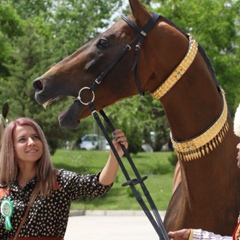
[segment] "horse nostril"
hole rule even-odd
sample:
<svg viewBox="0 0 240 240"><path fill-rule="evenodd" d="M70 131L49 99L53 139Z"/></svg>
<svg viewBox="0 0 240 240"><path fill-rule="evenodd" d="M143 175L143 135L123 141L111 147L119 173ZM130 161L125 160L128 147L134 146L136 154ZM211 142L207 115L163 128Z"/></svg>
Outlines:
<svg viewBox="0 0 240 240"><path fill-rule="evenodd" d="M35 90L43 90L43 82L42 84L41 80L36 80L33 82L33 86Z"/></svg>

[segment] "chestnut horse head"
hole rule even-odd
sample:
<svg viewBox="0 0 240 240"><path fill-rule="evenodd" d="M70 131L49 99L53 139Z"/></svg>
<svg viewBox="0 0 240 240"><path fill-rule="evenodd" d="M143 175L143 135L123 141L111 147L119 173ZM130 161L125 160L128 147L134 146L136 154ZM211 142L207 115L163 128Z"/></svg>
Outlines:
<svg viewBox="0 0 240 240"><path fill-rule="evenodd" d="M173 230L183 228L200 228L222 234L231 234L236 223L240 204L240 175L236 159L237 152L236 147L238 140L233 133L232 121L228 111L223 90L218 86L213 68L203 49L192 36L189 36L167 19L154 13L150 13L138 0L129 0L132 13L128 18L124 17L104 32L58 63L40 77L34 81L35 95L37 101L45 107L54 99L61 95L73 96L75 100L68 110L59 115L59 123L65 127L77 128L81 119L90 115L88 103L92 102L98 111L122 99L144 92L150 92L152 96L160 100L165 111L171 131L171 136L175 150L179 158L182 177L182 181L171 198L164 221L167 230Z"/></svg>

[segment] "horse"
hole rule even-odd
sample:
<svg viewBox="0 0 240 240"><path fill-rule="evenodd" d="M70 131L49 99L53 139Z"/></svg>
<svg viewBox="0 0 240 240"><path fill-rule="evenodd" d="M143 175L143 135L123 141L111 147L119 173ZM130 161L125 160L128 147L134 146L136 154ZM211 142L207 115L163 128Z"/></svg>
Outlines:
<svg viewBox="0 0 240 240"><path fill-rule="evenodd" d="M237 151L236 146L240 139L233 134L233 125L225 97L224 90L218 85L214 70L204 49L193 36L187 34L165 17L149 12L144 5L137 0L129 0L131 15L122 17L106 30L52 67L41 76L33 81L36 101L45 108L50 105L52 100L62 95L75 97L72 105L65 111L59 114L58 119L61 126L75 129L79 127L81 119L88 117L91 113L88 103L93 103L96 111L103 109L122 99L147 92L151 93L153 97L159 99L164 109L170 128L170 134L174 149L178 157L181 171L181 181L177 188L172 195L164 219L164 224L167 231L185 228L200 228L224 235L231 235L236 225L240 206L240 171L237 167Z"/></svg>

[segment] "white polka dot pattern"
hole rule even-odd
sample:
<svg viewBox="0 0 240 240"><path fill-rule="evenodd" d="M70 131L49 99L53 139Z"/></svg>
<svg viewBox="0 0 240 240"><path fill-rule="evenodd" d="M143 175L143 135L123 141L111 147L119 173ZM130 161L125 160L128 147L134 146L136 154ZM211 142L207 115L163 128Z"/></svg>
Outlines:
<svg viewBox="0 0 240 240"><path fill-rule="evenodd" d="M99 174L89 174L83 175L61 169L57 178L60 189L54 190L50 196L44 199L37 197L30 209L29 214L20 232L19 237L41 237L46 236L59 237L63 237L65 233L68 221L71 202L78 199L79 197L84 196L98 197L108 192L112 185L106 186L101 185L98 180ZM4 219L1 215L0 222L0 240L6 240L10 237L13 237L24 213L31 193L36 183L36 178L34 178L22 189L18 188L17 182L10 186L10 194L2 199L10 199L14 205L14 212L11 220L13 227L13 231L6 231L4 225Z"/></svg>

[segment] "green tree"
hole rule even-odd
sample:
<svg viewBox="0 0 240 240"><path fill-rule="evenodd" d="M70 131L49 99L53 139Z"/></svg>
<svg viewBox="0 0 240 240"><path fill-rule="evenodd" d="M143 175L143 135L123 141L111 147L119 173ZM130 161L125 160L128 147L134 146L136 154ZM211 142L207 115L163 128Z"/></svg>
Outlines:
<svg viewBox="0 0 240 240"><path fill-rule="evenodd" d="M0 79L0 99L4 102L8 99L10 107L10 118L14 118L20 116L25 116L34 118L41 124L48 139L51 143L52 147L55 148L55 144L59 145L63 143L67 140L77 139L85 133L92 131L93 119L86 120L82 121L82 126L89 126L83 128L83 130L76 135L76 131L68 129L61 129L57 120L57 115L71 104L71 99L66 101L57 102L52 105L48 111L44 111L41 106L38 105L34 99L34 92L32 86L32 81L37 77L42 75L47 69L73 51L80 47L87 38L83 37L81 41L79 36L92 36L97 33L100 27L102 28L107 25L107 21L101 22L104 18L108 19L110 15L110 8L116 3L121 3L118 1L111 1L111 5L106 5L104 1L92 1L88 2L70 1L57 1L52 5L46 1L13 1L9 0L13 5L11 9L17 9L22 22L24 35L15 40L14 48L9 51L8 62L9 76ZM93 22L89 17L94 15L97 21Z"/></svg>
<svg viewBox="0 0 240 240"><path fill-rule="evenodd" d="M10 108L9 114L12 118L21 115L33 117L41 122L47 135L55 142L60 139L64 141L78 138L86 133L91 133L94 120L90 117L81 122L81 128L77 133L73 131L59 128L57 120L57 114L69 106L71 100L56 102L45 112L35 101L32 86L32 81L43 73L54 64L76 50L91 38L95 36L110 24L114 18L118 18L122 12L116 13L123 1L112 0L107 2L102 0L79 1L75 0L53 1L48 0L28 1L3 0L0 9L0 94L0 101L4 102L9 98ZM240 56L239 4L240 0L230 1L221 0L217 1L213 0L194 0L190 1L182 0L160 0L150 1L143 1L149 10L158 12L169 19L187 32L191 32L205 49L215 69L220 84L226 90L228 103L233 112L240 101L240 92L239 79L240 69L238 65ZM160 150L162 145L167 141L169 130L163 110L159 101L153 99L149 94L142 98L138 96L122 101L106 109L116 126L125 129L134 135L133 139L136 143L136 147L141 144L142 139L146 142L151 142L150 132L154 132L157 139L155 149Z"/></svg>
<svg viewBox="0 0 240 240"><path fill-rule="evenodd" d="M66 56L72 53L92 38L98 34L109 25L111 17L114 13L121 5L122 1L114 0L107 1L107 5L105 0L91 0L87 1L83 0L70 0L66 1L60 1L56 6L56 11L54 15L54 23L55 33L57 40L56 47L59 51L59 58L61 59Z"/></svg>
<svg viewBox="0 0 240 240"><path fill-rule="evenodd" d="M30 0L32 1L24 0L18 1L12 0L8 0L9 3L10 1L15 10L16 9L21 18L25 20L36 17L37 16L41 16L45 18L43 19L49 19L49 16L51 16L51 10L54 10L53 6L55 1L49 0Z"/></svg>
<svg viewBox="0 0 240 240"><path fill-rule="evenodd" d="M8 71L7 67L5 65L8 61L9 55L14 44L16 36L21 36L23 33L22 28L22 24L21 20L16 11L11 5L7 4L1 3L0 8L0 77L5 76L9 74Z"/></svg>
<svg viewBox="0 0 240 240"><path fill-rule="evenodd" d="M137 95L123 100L114 104L106 109L106 113L112 118L113 124L123 129L128 137L128 139L131 144L129 147L130 152L136 153L141 150L141 145L144 143L149 144L153 147L155 151L160 151L162 147L168 140L169 130L166 124L166 118L163 111L162 107L159 101L155 99L153 99L149 93L145 93L147 94L143 97ZM155 136L151 136L151 132L153 132Z"/></svg>
<svg viewBox="0 0 240 240"><path fill-rule="evenodd" d="M224 88L231 111L234 112L236 104L240 102L240 84L239 79L240 69L238 65L239 61L239 38L240 34L239 23L239 11L240 1L230 1L222 0L218 1L212 0L201 0L199 5L199 0L186 1L184 0L156 0L154 1L142 1L150 11L155 11L169 19L186 32L189 32L195 36L200 44L204 47L216 72L217 77L220 85ZM109 108L110 115L116 116L114 120L120 124L128 121L131 126L133 119L137 119L136 124L140 130L136 131L143 138L145 142L152 144L155 150L160 150L163 144L169 140L169 128L161 104L157 101L146 95L146 97L139 102L139 95L129 99L125 99ZM151 143L150 131L155 132L155 141ZM125 12L129 13L128 7ZM210 8L211 11L205 10ZM149 5L153 6L152 9Z"/></svg>
<svg viewBox="0 0 240 240"><path fill-rule="evenodd" d="M21 116L26 116L35 119L42 126L52 148L53 149L62 142L58 140L66 140L70 134L70 130L64 130L58 125L57 115L63 108L66 108L67 101L64 106L63 101L58 105L54 103L51 111L44 111L42 107L34 100L34 91L32 85L32 80L36 78L42 70L43 73L46 69L46 65L50 64L47 58L49 55L48 47L45 47L44 38L32 30L36 27L33 20L32 23L26 24L25 29L24 28L26 35L18 38L16 42L16 46L12 52L11 58L13 63L7 65L10 75L11 76L0 79L1 98L7 100L8 100L10 106L9 119Z"/></svg>
<svg viewBox="0 0 240 240"><path fill-rule="evenodd" d="M211 61L216 73L219 83L224 89L226 93L226 97L231 110L235 109L236 103L236 92L240 93L236 86L239 86L239 80L240 68L238 67L239 59L239 35L240 31L239 26L240 4L240 0L229 0L231 1L221 0L217 1L213 0L194 0L190 1L184 0L153 0L153 6L161 6L152 8L152 10L157 12L168 18L186 32L188 32L195 36L197 40L204 48Z"/></svg>

